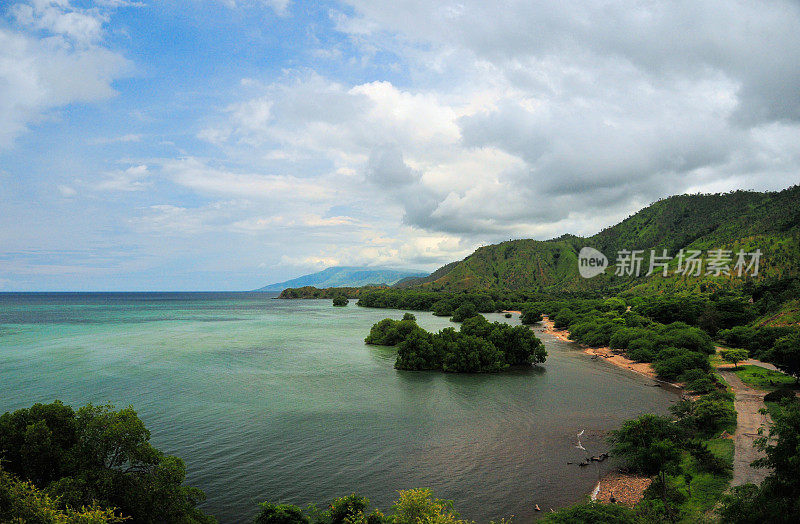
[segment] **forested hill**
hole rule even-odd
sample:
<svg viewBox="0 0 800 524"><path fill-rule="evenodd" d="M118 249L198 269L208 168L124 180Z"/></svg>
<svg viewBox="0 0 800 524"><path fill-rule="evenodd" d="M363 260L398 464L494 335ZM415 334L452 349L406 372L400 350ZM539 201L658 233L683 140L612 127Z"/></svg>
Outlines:
<svg viewBox="0 0 800 524"><path fill-rule="evenodd" d="M733 250L732 268L738 251L752 252L759 248L763 253L757 278L786 276L800 272L800 185L779 192L738 191L724 194L680 195L658 201L615 225L587 238L566 235L549 241L517 240L482 247L464 260L444 266L427 278L403 281L399 286L448 291L472 289L523 289L547 291L577 291L591 289L621 290L638 287L650 290L693 289L708 286L737 286L746 280L738 277L689 277L673 274L678 260L672 259L668 277L645 277L651 248L661 254L664 248L669 256L676 257L680 249L701 250L706 258L710 249ZM583 246L593 247L608 256L610 267L604 274L585 280L578 273L578 253ZM645 250L641 276L613 276L619 250Z"/></svg>

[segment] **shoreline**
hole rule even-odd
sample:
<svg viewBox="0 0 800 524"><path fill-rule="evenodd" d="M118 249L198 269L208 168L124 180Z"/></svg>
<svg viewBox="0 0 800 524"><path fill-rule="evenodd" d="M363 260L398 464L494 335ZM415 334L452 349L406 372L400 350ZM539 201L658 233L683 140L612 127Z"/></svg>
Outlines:
<svg viewBox="0 0 800 524"><path fill-rule="evenodd" d="M568 330L559 330L554 327L554 323L544 314L541 323L544 327L544 332L554 336L562 341L574 343L580 346L586 354L599 358L601 357L606 361L616 366L633 372L651 379L659 383L673 387L677 390L682 390L681 385L659 379L651 364L643 362L637 362L630 359L621 354L616 353L609 347L590 347L570 339Z"/></svg>
<svg viewBox="0 0 800 524"><path fill-rule="evenodd" d="M614 468L602 477L589 495L591 501L606 503L617 503L633 508L643 497L644 493L652 482L652 478L627 473L619 468ZM569 331L556 329L553 322L547 315L543 315L542 325L543 331L562 341L578 344L586 354L596 358L601 358L615 366L632 372L656 381L659 386L663 384L675 389L677 393L682 391L682 386L659 379L649 363L636 362L622 355L614 353L610 347L603 347L595 348L583 345L569 338Z"/></svg>

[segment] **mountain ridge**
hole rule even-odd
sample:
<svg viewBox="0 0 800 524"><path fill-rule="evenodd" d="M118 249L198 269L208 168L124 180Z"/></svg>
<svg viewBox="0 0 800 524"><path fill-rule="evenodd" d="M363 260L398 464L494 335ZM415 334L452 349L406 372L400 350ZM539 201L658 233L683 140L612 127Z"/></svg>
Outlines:
<svg viewBox="0 0 800 524"><path fill-rule="evenodd" d="M254 290L259 292L268 291L281 291L287 288L295 288L311 286L320 287L358 287L370 285L392 285L404 279L425 276L426 272L418 271L356 266L336 266L327 268L321 271L301 276L281 282L271 284Z"/></svg>
<svg viewBox="0 0 800 524"><path fill-rule="evenodd" d="M796 274L800 271L800 186L793 186L782 191L770 192L740 191L718 194L676 195L656 201L616 224L588 237L565 234L550 240L520 239L481 247L463 260L449 263L426 277L402 282L395 287L455 292L482 289L529 289L543 291L561 290L576 291L597 289L620 290L640 288L663 291L672 288L690 288L709 285L710 278L673 276L662 278L627 277L613 278L610 270L592 279L582 279L578 273L578 253L582 247L593 247L608 256L610 267L614 265L613 255L621 250L644 250L646 264L651 249L660 254L666 248L672 269L677 263L674 258L681 249L697 249L703 251L720 248L750 252L759 248L763 253L763 267L760 277L780 277L787 273ZM728 279L714 281L712 285L739 286L747 279Z"/></svg>

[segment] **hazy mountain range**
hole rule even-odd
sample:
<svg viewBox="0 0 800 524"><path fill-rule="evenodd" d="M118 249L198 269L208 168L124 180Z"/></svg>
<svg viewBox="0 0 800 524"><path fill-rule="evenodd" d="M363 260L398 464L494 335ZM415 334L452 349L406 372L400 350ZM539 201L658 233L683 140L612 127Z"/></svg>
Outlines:
<svg viewBox="0 0 800 524"><path fill-rule="evenodd" d="M426 272L383 268L357 267L344 267L331 267L324 270L285 281L268 285L258 289L255 291L282 291L283 289L310 286L321 288L330 287L358 287L368 285L393 285L404 279L428 276Z"/></svg>

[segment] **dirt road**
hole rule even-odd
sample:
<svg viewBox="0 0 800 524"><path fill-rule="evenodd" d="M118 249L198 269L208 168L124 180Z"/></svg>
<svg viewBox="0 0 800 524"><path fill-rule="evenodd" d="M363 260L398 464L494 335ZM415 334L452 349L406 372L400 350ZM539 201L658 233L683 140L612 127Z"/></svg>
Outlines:
<svg viewBox="0 0 800 524"><path fill-rule="evenodd" d="M734 436L735 446L732 487L748 483L760 484L770 471L766 469L757 469L750 466L753 461L763 456L762 452L755 448L754 443L755 439L759 437L758 430L769 419L758 411L764 407L763 398L766 392L754 389L746 385L734 372L720 369L719 371L723 377L732 388L735 395L734 403L737 414L737 428Z"/></svg>

